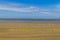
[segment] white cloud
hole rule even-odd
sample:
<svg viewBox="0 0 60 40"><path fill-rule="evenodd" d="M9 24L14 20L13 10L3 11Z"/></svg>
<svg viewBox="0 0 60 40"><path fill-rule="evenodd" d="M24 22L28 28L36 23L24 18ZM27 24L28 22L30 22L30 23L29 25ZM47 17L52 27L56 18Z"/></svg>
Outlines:
<svg viewBox="0 0 60 40"><path fill-rule="evenodd" d="M46 14L51 14L56 13L60 13L60 5L57 5L53 6L52 5L53 9L51 8L47 9L49 8L45 8L33 6L29 5L31 6L23 4L11 3L0 3L0 10L4 10L17 12L22 12L27 13L25 12L29 13L33 13Z"/></svg>
<svg viewBox="0 0 60 40"><path fill-rule="evenodd" d="M47 9L42 8L40 11L40 13L46 14L53 15L53 16L60 15L60 4L55 4L55 5L45 8Z"/></svg>
<svg viewBox="0 0 60 40"><path fill-rule="evenodd" d="M57 5L53 5L51 8L47 9L53 14L55 14L60 15L60 4L55 4Z"/></svg>
<svg viewBox="0 0 60 40"><path fill-rule="evenodd" d="M34 13L36 12L36 13L49 14L50 13L47 9L43 9L40 7L30 6L23 4L11 3L0 3L0 10L4 10L11 11L22 12L26 12L24 13L28 12L31 13L29 12Z"/></svg>
<svg viewBox="0 0 60 40"><path fill-rule="evenodd" d="M6 10L11 11L22 12L32 12L36 11L36 8L32 6L27 6L27 4L25 8L24 6L26 5L21 4L11 3L5 4L7 3L3 4L0 4L0 10Z"/></svg>
<svg viewBox="0 0 60 40"><path fill-rule="evenodd" d="M19 8L15 7L3 6L0 5L0 10L6 10L11 11L22 12L31 12L34 11L29 8L30 7L24 8Z"/></svg>

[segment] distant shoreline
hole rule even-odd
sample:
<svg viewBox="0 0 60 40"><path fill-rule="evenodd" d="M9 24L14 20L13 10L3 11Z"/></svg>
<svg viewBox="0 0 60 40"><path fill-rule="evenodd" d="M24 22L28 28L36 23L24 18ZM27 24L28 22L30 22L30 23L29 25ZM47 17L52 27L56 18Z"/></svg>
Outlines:
<svg viewBox="0 0 60 40"><path fill-rule="evenodd" d="M60 19L0 19L0 23L1 21L4 22L2 21L7 21L10 22L8 21L19 22L60 22Z"/></svg>
<svg viewBox="0 0 60 40"><path fill-rule="evenodd" d="M6 19L2 20L1 18L0 22L60 22L60 20L50 20L52 19L48 20L47 19L41 20L43 19L39 20L33 20L29 19L31 20L23 19L25 20L21 19Z"/></svg>

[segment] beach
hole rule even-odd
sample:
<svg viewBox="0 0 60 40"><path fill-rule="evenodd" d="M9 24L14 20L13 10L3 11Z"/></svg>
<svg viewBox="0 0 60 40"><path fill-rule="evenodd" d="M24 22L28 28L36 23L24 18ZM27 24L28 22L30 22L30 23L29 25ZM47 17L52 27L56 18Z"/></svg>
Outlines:
<svg viewBox="0 0 60 40"><path fill-rule="evenodd" d="M0 40L60 40L60 22L26 22L12 21L0 21Z"/></svg>

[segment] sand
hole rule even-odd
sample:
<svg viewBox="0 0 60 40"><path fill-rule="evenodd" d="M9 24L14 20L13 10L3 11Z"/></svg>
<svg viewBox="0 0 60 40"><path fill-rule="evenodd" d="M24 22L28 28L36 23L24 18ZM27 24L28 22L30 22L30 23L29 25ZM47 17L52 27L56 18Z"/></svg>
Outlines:
<svg viewBox="0 0 60 40"><path fill-rule="evenodd" d="M5 22L1 22L0 20L0 40L60 40L60 22L11 22L13 21L7 22L8 21Z"/></svg>

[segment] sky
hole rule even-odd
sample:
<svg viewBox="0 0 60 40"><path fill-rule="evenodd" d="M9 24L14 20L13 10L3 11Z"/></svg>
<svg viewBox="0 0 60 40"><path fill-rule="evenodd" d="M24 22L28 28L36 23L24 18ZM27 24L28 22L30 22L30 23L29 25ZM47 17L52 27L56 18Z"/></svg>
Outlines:
<svg viewBox="0 0 60 40"><path fill-rule="evenodd" d="M18 19L16 18L25 19L60 19L60 0L0 0L0 18L15 18Z"/></svg>

